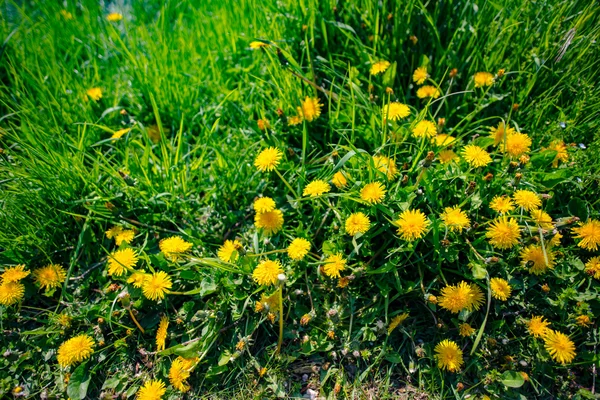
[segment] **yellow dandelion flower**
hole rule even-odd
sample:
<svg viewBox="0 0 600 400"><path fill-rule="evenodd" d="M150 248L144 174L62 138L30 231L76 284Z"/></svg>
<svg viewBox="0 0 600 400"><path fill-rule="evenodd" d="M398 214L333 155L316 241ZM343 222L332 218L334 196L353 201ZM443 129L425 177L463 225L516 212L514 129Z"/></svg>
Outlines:
<svg viewBox="0 0 600 400"><path fill-rule="evenodd" d="M161 400L163 395L166 393L166 388L164 383L160 380L150 380L145 382L143 386L139 389L136 395L136 400Z"/></svg>
<svg viewBox="0 0 600 400"><path fill-rule="evenodd" d="M255 216L255 226L260 229L263 229L263 232L267 235L275 234L280 231L283 225L284 221L283 214L281 210L277 209L272 211L263 213L257 213Z"/></svg>
<svg viewBox="0 0 600 400"><path fill-rule="evenodd" d="M254 210L258 213L268 212L272 211L276 208L276 204L274 200L272 198L268 197L261 197L257 199L256 199L253 205Z"/></svg>
<svg viewBox="0 0 600 400"><path fill-rule="evenodd" d="M441 164L446 164L458 159L459 158L457 154L454 151L450 150L443 150L438 154L438 158Z"/></svg>
<svg viewBox="0 0 600 400"><path fill-rule="evenodd" d="M33 276L37 284L42 288L50 289L53 288L60 287L66 278L66 272L62 266L55 264L51 264L41 268L39 268L33 271Z"/></svg>
<svg viewBox="0 0 600 400"><path fill-rule="evenodd" d="M500 147L501 151L508 154L512 157L519 157L529 152L532 144L532 139L526 134L516 132L509 135L507 135L505 141L500 143Z"/></svg>
<svg viewBox="0 0 600 400"><path fill-rule="evenodd" d="M543 337L546 333L550 324L548 321L544 320L544 316L532 316L530 320L526 323L528 331L533 337Z"/></svg>
<svg viewBox="0 0 600 400"><path fill-rule="evenodd" d="M476 330L469 325L471 324L466 323L462 323L460 324L459 325L459 334L463 337L469 337L473 335L475 331Z"/></svg>
<svg viewBox="0 0 600 400"><path fill-rule="evenodd" d="M383 107L382 113L384 120L390 120L394 121L408 117L410 114L410 110L408 106L402 103L396 102L391 102Z"/></svg>
<svg viewBox="0 0 600 400"><path fill-rule="evenodd" d="M541 200L537 194L531 191L522 189L516 191L513 195L514 202L520 207L527 211L531 211L537 209L542 205Z"/></svg>
<svg viewBox="0 0 600 400"><path fill-rule="evenodd" d="M536 209L536 210L531 211L531 217L534 223L543 229L553 229L552 218L547 213L540 209Z"/></svg>
<svg viewBox="0 0 600 400"><path fill-rule="evenodd" d="M382 202L385 197L386 191L385 187L382 183L378 182L367 183L360 191L360 196L362 200L372 204L378 204Z"/></svg>
<svg viewBox="0 0 600 400"><path fill-rule="evenodd" d="M115 238L118 234L122 232L123 228L119 226L114 226L105 232L105 236L109 239L111 239Z"/></svg>
<svg viewBox="0 0 600 400"><path fill-rule="evenodd" d="M168 293L172 286L172 282L170 277L167 273L163 271L159 271L159 272L147 275L142 285L142 291L145 297L151 300L156 301L165 297L165 293Z"/></svg>
<svg viewBox="0 0 600 400"><path fill-rule="evenodd" d="M225 262L229 262L234 260L237 255L237 250L242 249L242 243L237 240L226 240L224 244L220 247L217 253L218 258Z"/></svg>
<svg viewBox="0 0 600 400"><path fill-rule="evenodd" d="M319 117L321 113L321 109L323 105L320 103L318 98L311 98L307 96L302 103L301 108L303 117L306 121L311 122Z"/></svg>
<svg viewBox="0 0 600 400"><path fill-rule="evenodd" d="M490 287L492 292L492 296L497 299L503 301L507 301L510 296L511 296L512 288L506 280L501 278L491 278L490 281Z"/></svg>
<svg viewBox="0 0 600 400"><path fill-rule="evenodd" d="M257 50L257 49L269 47L269 44L262 41L252 41L249 45L252 50Z"/></svg>
<svg viewBox="0 0 600 400"><path fill-rule="evenodd" d="M109 22L117 22L122 20L123 19L123 15L119 13L114 12L109 14L106 17Z"/></svg>
<svg viewBox="0 0 600 400"><path fill-rule="evenodd" d="M399 216L398 220L395 221L395 225L398 227L397 232L401 239L408 241L413 241L422 237L423 237L430 223L425 214L418 210L404 210Z"/></svg>
<svg viewBox="0 0 600 400"><path fill-rule="evenodd" d="M159 248L166 258L174 262L181 258L181 256L188 252L192 247L192 243L190 243L178 236L171 236L173 237L162 239L159 243Z"/></svg>
<svg viewBox="0 0 600 400"><path fill-rule="evenodd" d="M560 241L563 236L561 233L557 232L548 242L548 247L553 247L560 246Z"/></svg>
<svg viewBox="0 0 600 400"><path fill-rule="evenodd" d="M489 240L489 243L494 247L501 249L508 249L518 244L520 237L520 229L515 219L513 218L501 217L492 222L492 223L486 232L486 236Z"/></svg>
<svg viewBox="0 0 600 400"><path fill-rule="evenodd" d="M390 62L386 61L381 61L373 63L370 69L370 74L373 75L377 75L382 73L386 71L390 66Z"/></svg>
<svg viewBox="0 0 600 400"><path fill-rule="evenodd" d="M347 186L348 183L346 177L342 171L338 171L333 175L332 182L338 189L341 189Z"/></svg>
<svg viewBox="0 0 600 400"><path fill-rule="evenodd" d="M494 75L488 72L476 72L473 78L474 79L475 87L478 88L488 86L492 86L494 83Z"/></svg>
<svg viewBox="0 0 600 400"><path fill-rule="evenodd" d="M567 163L569 159L569 156L567 151L567 147L563 140L557 139L559 140L553 140L550 144L549 149L557 152L552 164L553 167L557 169L559 162Z"/></svg>
<svg viewBox="0 0 600 400"><path fill-rule="evenodd" d="M546 249L545 253L541 246L531 245L521 251L520 255L522 260L523 267L529 267L529 272L536 275L540 275L544 273L549 269L554 269L554 253L550 249Z"/></svg>
<svg viewBox="0 0 600 400"><path fill-rule="evenodd" d="M120 138L126 134L131 131L131 128L125 128L116 131L115 130L111 137L113 139L118 139Z"/></svg>
<svg viewBox="0 0 600 400"><path fill-rule="evenodd" d="M130 276L127 280L127 284L128 283L132 284L135 288L140 288L142 287L145 280L148 276L149 274L142 270L142 271L138 270L134 270Z"/></svg>
<svg viewBox="0 0 600 400"><path fill-rule="evenodd" d="M409 313L402 313L393 318L390 323L387 330L387 334L389 335L400 325L409 317Z"/></svg>
<svg viewBox="0 0 600 400"><path fill-rule="evenodd" d="M419 88L416 93L417 97L421 99L427 98L431 98L438 99L441 94L440 90L437 87L429 85L426 85Z"/></svg>
<svg viewBox="0 0 600 400"><path fill-rule="evenodd" d="M588 315L580 315L575 318L577 325L578 325L582 327L588 327L593 323Z"/></svg>
<svg viewBox="0 0 600 400"><path fill-rule="evenodd" d="M376 169L385 174L388 180L392 181L398 173L397 166L395 160L389 158L381 155L376 155L378 156L373 156L373 163Z"/></svg>
<svg viewBox="0 0 600 400"><path fill-rule="evenodd" d="M482 167L486 166L492 162L492 160L488 152L482 148L478 146L474 145L468 145L463 148L462 155L466 162L473 167Z"/></svg>
<svg viewBox="0 0 600 400"><path fill-rule="evenodd" d="M102 91L100 88L94 87L96 88L91 88L87 90L86 94L92 99L95 101L99 101L102 97L103 96Z"/></svg>
<svg viewBox="0 0 600 400"><path fill-rule="evenodd" d="M570 340L568 336L560 332L548 329L543 337L546 349L554 360L562 364L570 363L576 357L575 347L574 343Z"/></svg>
<svg viewBox="0 0 600 400"><path fill-rule="evenodd" d="M61 367L66 367L82 361L89 358L94 352L93 348L95 344L93 339L88 334L81 334L70 339L61 344L57 352L57 358L58 362Z"/></svg>
<svg viewBox="0 0 600 400"><path fill-rule="evenodd" d="M490 203L489 206L491 209L501 214L504 214L514 210L515 206L511 198L507 196L495 196Z"/></svg>
<svg viewBox="0 0 600 400"><path fill-rule="evenodd" d="M432 122L427 120L423 120L418 122L412 130L412 136L417 138L426 137L430 138L435 136L437 133L437 125Z"/></svg>
<svg viewBox="0 0 600 400"><path fill-rule="evenodd" d="M437 145L435 146L442 147L452 145L456 140L456 138L450 135L444 134L438 134L431 140Z"/></svg>
<svg viewBox="0 0 600 400"><path fill-rule="evenodd" d="M294 260L302 260L308 253L311 247L311 245L309 241L303 238L295 238L290 244L287 249L288 256Z"/></svg>
<svg viewBox="0 0 600 400"><path fill-rule="evenodd" d="M138 260L138 254L131 248L125 248L112 253L109 255L108 264L107 263L109 275L119 276L123 275L126 271L134 268Z"/></svg>
<svg viewBox="0 0 600 400"><path fill-rule="evenodd" d="M169 323L169 319L165 316L163 316L160 320L156 335L156 341L157 351L161 351L165 349L166 340L167 336L167 331Z"/></svg>
<svg viewBox="0 0 600 400"><path fill-rule="evenodd" d="M370 222L369 218L365 214L361 212L357 212L352 214L346 219L345 226L346 231L349 235L354 236L359 233L363 234L368 231L370 226Z"/></svg>
<svg viewBox="0 0 600 400"><path fill-rule="evenodd" d="M455 206L453 207L446 207L440 217L448 229L453 232L456 231L462 233L462 230L470 227L470 220L466 213L461 210L459 206Z"/></svg>
<svg viewBox="0 0 600 400"><path fill-rule="evenodd" d="M72 20L74 18L72 14L68 11L64 9L62 9L61 11L60 9L60 14L64 19L68 21L68 20Z"/></svg>
<svg viewBox="0 0 600 400"><path fill-rule="evenodd" d="M418 85L422 85L426 80L429 76L429 75L426 68L424 67L418 67L414 72L412 77L413 81L414 82Z"/></svg>
<svg viewBox="0 0 600 400"><path fill-rule="evenodd" d="M288 118L288 122L287 120L289 126L295 126L301 124L303 121L303 119L301 115L296 115Z"/></svg>
<svg viewBox="0 0 600 400"><path fill-rule="evenodd" d="M306 185L303 192L303 196L317 197L325 193L328 193L331 189L330 185L326 182L322 180L318 179L313 181Z"/></svg>
<svg viewBox="0 0 600 400"><path fill-rule="evenodd" d="M115 242L117 246L119 246L124 242L128 244L130 244L133 240L135 236L135 231L133 230L121 230L115 237Z"/></svg>
<svg viewBox="0 0 600 400"><path fill-rule="evenodd" d="M331 255L325 259L323 269L324 274L332 278L340 278L340 272L344 270L347 262L347 260L343 258L343 254L338 253L337 254Z"/></svg>
<svg viewBox="0 0 600 400"><path fill-rule="evenodd" d="M278 166L283 154L280 150L274 147L270 147L263 150L259 154L256 158L254 164L260 172L270 171L274 170Z"/></svg>
<svg viewBox="0 0 600 400"><path fill-rule="evenodd" d="M458 313L464 309L471 311L479 309L484 301L484 297L480 288L476 285L462 281L456 285L447 285L442 289L438 304L443 308L453 313Z"/></svg>
<svg viewBox="0 0 600 400"><path fill-rule="evenodd" d="M25 288L23 284L17 281L13 281L11 282L4 282L0 284L0 304L7 306L14 304L23 300Z"/></svg>
<svg viewBox="0 0 600 400"><path fill-rule="evenodd" d="M278 275L283 273L282 266L278 260L262 260L255 269L252 275L255 281L260 285L273 285L277 283L278 279Z"/></svg>
<svg viewBox="0 0 600 400"><path fill-rule="evenodd" d="M593 251L597 251L600 243L600 221L591 219L577 227L571 229L574 234L577 234L574 238L582 240L578 242L578 246L587 250Z"/></svg>
<svg viewBox="0 0 600 400"><path fill-rule="evenodd" d="M56 322L64 328L69 328L71 325L72 321L72 317L64 313L62 313L58 315L56 319Z"/></svg>
<svg viewBox="0 0 600 400"><path fill-rule="evenodd" d="M30 271L25 270L26 266L22 264L12 267L7 267L4 271L0 277L0 281L3 283L17 282L23 279L29 275Z"/></svg>
<svg viewBox="0 0 600 400"><path fill-rule="evenodd" d="M490 136L494 141L494 145L496 146L499 144L504 142L506 137L515 133L516 133L515 129L511 127L506 127L505 122L500 122L497 127L490 127Z"/></svg>
<svg viewBox="0 0 600 400"><path fill-rule="evenodd" d="M585 271L588 275L592 276L596 279L600 279L600 257L592 257L585 265Z"/></svg>
<svg viewBox="0 0 600 400"><path fill-rule="evenodd" d="M256 301L255 310L257 312L267 311L271 313L278 313L280 304L279 301L279 293L280 292L276 291L270 295L264 294L266 293L261 294L261 298L260 301Z"/></svg>
<svg viewBox="0 0 600 400"><path fill-rule="evenodd" d="M434 349L435 353L435 357L438 363L438 367L443 370L446 370L450 372L458 372L464 363L463 358L463 353L457 344L454 342L446 339L436 345Z"/></svg>
<svg viewBox="0 0 600 400"><path fill-rule="evenodd" d="M176 389L184 393L189 391L190 387L186 381L190 376L194 365L197 359L186 359L180 356L173 361L169 370L169 380L172 386Z"/></svg>

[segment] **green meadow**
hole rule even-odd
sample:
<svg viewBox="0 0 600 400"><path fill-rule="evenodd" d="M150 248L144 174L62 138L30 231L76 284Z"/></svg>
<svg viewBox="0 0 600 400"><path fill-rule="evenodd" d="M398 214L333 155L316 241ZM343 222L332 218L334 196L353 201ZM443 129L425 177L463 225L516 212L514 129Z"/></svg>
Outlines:
<svg viewBox="0 0 600 400"><path fill-rule="evenodd" d="M600 280L600 7L595 1L355 0L290 0L118 1L0 1L0 331L0 398L83 399L446 399L598 399Z"/></svg>

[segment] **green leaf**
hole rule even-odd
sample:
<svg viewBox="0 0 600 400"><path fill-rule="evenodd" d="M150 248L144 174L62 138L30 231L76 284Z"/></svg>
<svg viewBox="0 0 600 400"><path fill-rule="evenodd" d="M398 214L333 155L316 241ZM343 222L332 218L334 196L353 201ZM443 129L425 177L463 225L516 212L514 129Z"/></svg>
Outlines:
<svg viewBox="0 0 600 400"><path fill-rule="evenodd" d="M399 354L396 352L392 352L394 353L388 353L385 357L385 359L391 363L392 363L396 364L401 362L401 358Z"/></svg>
<svg viewBox="0 0 600 400"><path fill-rule="evenodd" d="M501 375L501 380L504 385L508 387L514 388L518 388L522 386L524 384L524 380L520 373L513 371L506 371Z"/></svg>
<svg viewBox="0 0 600 400"><path fill-rule="evenodd" d="M560 183L568 180L572 173L569 169L560 169L556 171L548 174L545 174L541 180L541 182L544 186L548 188L552 188Z"/></svg>
<svg viewBox="0 0 600 400"><path fill-rule="evenodd" d="M531 157L530 161L533 166L537 168L544 168L548 166L552 163L556 156L557 152L553 150L545 150L536 154Z"/></svg>
<svg viewBox="0 0 600 400"><path fill-rule="evenodd" d="M86 398L88 388L91 378L88 372L87 366L87 362L84 362L76 368L72 375L71 375L67 389L67 395L72 399L77 399L82 400Z"/></svg>
<svg viewBox="0 0 600 400"><path fill-rule="evenodd" d="M580 218L582 221L586 221L589 215L588 208L585 202L581 198L575 197L569 201L568 206L569 213Z"/></svg>

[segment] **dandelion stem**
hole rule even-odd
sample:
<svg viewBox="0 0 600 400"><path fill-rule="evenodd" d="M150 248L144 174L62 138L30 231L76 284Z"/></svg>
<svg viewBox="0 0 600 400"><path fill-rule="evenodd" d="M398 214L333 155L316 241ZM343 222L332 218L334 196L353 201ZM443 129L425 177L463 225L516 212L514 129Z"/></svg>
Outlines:
<svg viewBox="0 0 600 400"><path fill-rule="evenodd" d="M133 313L131 309L132 308L128 308L128 311L130 316L137 327L144 335L145 331L138 322Z"/></svg>
<svg viewBox="0 0 600 400"><path fill-rule="evenodd" d="M291 192L296 200L298 197L296 193L289 183L277 169L275 169L275 171L280 178L287 187ZM304 155L303 158L304 160Z"/></svg>
<svg viewBox="0 0 600 400"><path fill-rule="evenodd" d="M282 294L283 288L283 284L280 284L279 291L278 289L279 305L279 336L276 354L280 354L283 338L283 298Z"/></svg>

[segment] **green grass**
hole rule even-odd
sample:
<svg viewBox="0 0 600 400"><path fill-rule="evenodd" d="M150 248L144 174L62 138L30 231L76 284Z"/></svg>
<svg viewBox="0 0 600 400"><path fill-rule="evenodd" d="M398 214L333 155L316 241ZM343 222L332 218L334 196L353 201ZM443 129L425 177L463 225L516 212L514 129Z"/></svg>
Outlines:
<svg viewBox="0 0 600 400"><path fill-rule="evenodd" d="M504 398L565 396L594 386L598 325L586 332L574 330L582 355L571 370L533 356L544 351L519 336L522 329L507 319L515 310L496 307L471 360L460 376L440 372L431 358L432 348L457 321L456 316L428 309L422 295L439 292L440 285L473 275L467 264L478 260L465 243L455 243L445 253L440 243L444 232L434 228L420 247L399 248L397 237L383 234L400 209L414 203L433 214L448 204L464 204L474 217L488 218L490 196L513 188L515 170L503 164L491 169L496 178L487 186L480 171L422 169L428 143L410 140L409 124L383 124L380 107L393 99L409 104L414 115L446 119L445 131L466 143L506 119L532 136L532 167L522 168L524 185L549 194L547 209L555 220L572 216L598 218L600 102L599 70L600 10L594 1L467 1L249 1L212 1L111 3L104 9L93 1L64 2L73 19L63 18L60 3L2 1L0 76L0 220L0 261L7 266L23 262L31 269L53 262L64 265L71 279L53 294L45 296L30 284L22 307L2 307L2 349L13 352L0 363L10 373L0 380L1 396L28 380L27 396L38 397L44 391L54 398L65 398L64 373L56 364L54 350L72 334L92 331L109 346L91 368L88 395L96 399L102 391L134 391L149 375L167 376L169 357L143 354L139 349L155 351L154 334L160 312L171 316L170 346L200 338L189 352L204 358L190 380L195 396L211 398L298 396L303 385L297 363L331 364L308 378L331 399L337 382L344 398L398 398L398 387L428 393L431 398L479 398L486 393ZM315 265L290 278L283 355L274 355L279 329L251 311L261 289L249 279L258 254L284 248L293 236L314 236L313 252L346 246L357 255L351 266L361 285L341 294L314 278ZM149 333L124 334L133 325L119 304L103 265L112 248L103 232L115 224L136 228L144 265L175 271L187 291L200 287L200 294L155 305L140 297L133 303ZM355 206L357 193L311 201L298 198L307 182L344 168L360 182L383 178L368 161L376 152L396 158L409 183L389 185L388 194L395 202L368 209L379 230L359 245L343 237L343 220ZM576 302L589 302L597 312L597 284L582 280L574 265L582 266L593 252L581 258L570 238L562 263L547 281L557 293L551 302L531 289L539 282L520 277L509 260L500 265L519 281L516 308L520 317L546 312L568 329ZM271 195L286 212L285 232L270 239L255 233L251 205L258 195ZM195 263L173 267L158 253L158 239L177 234L194 244ZM521 353L532 382L507 394L499 376L507 370L497 359ZM338 310L343 314L334 322L341 335L334 344L326 340L327 317L311 332L295 323L315 302L317 311ZM427 64L432 79L450 94L429 103L417 98L412 71ZM555 137L588 148L570 147L571 166L554 170L544 163L544 150ZM290 127L286 122L305 96L319 97L325 108L316 122ZM386 323L402 308L418 316L391 342L373 333L377 320ZM241 238L249 255L233 267L211 262L225 239ZM257 153L269 145L285 151L279 170L287 185L275 173L260 174L253 165ZM473 88L472 75L480 70L495 73L502 67L507 73L489 92ZM253 346L233 361L225 361L240 337L252 337ZM394 65L380 78L369 75L370 64L379 60L388 60ZM61 333L54 320L60 311L74 316L73 327ZM104 96L97 103L85 96L90 87L101 87ZM343 351L370 350L359 358L330 357ZM250 50L249 43L258 39L273 44L267 50ZM109 139L113 131L130 126L132 131L118 140ZM123 21L110 23L105 16L115 10L125 15ZM272 129L264 132L257 128L257 118L269 119ZM314 290L310 304L292 291ZM315 343L302 347L300 332L310 334ZM481 252L487 242L473 235L472 245ZM494 347L489 340L510 339L509 347ZM259 378L257 368L266 366L270 373ZM456 388L459 380L468 388L460 393ZM466 187L476 181L475 194ZM422 346L428 356L416 356ZM483 312L476 325L488 319ZM185 322L175 327L177 315Z"/></svg>

